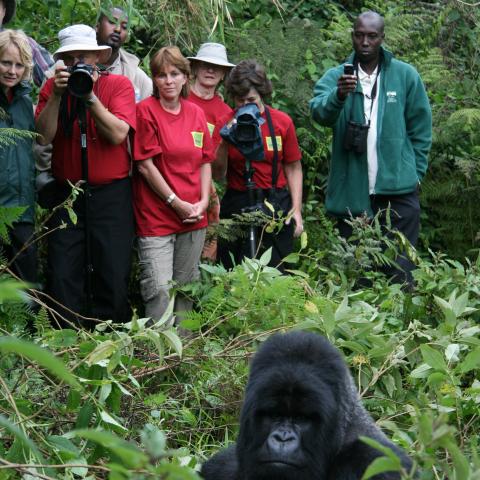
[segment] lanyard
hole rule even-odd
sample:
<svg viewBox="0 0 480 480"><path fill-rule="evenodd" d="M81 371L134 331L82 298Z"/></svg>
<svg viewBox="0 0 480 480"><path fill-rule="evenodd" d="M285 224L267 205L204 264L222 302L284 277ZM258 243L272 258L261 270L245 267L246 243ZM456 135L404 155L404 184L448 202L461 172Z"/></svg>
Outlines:
<svg viewBox="0 0 480 480"><path fill-rule="evenodd" d="M374 84L372 88L370 96L369 96L365 94L363 95L368 98L367 99L371 100L369 116L368 117L365 115L367 122L368 120L368 125L370 125L371 117L372 115L374 102L377 94L377 85L378 77L380 73L380 64L379 62L378 66ZM357 71L357 77L358 75L358 69Z"/></svg>

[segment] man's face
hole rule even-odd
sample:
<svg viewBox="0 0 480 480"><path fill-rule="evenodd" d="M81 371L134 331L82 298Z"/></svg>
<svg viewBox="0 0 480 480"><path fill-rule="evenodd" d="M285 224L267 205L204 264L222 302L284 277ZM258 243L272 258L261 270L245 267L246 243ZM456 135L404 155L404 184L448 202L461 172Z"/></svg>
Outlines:
<svg viewBox="0 0 480 480"><path fill-rule="evenodd" d="M0 25L1 27L3 25L3 21L6 13L6 9L5 4L2 0L0 0Z"/></svg>
<svg viewBox="0 0 480 480"><path fill-rule="evenodd" d="M352 41L355 52L360 62L364 64L378 60L380 49L383 42L384 36L381 25L378 19L374 17L369 17L367 16L357 20L352 33Z"/></svg>
<svg viewBox="0 0 480 480"><path fill-rule="evenodd" d="M106 45L112 47L112 49L119 49L126 41L128 33L128 16L122 10L116 9L112 9L107 15L103 15L96 27L97 35L97 41L99 45Z"/></svg>
<svg viewBox="0 0 480 480"><path fill-rule="evenodd" d="M73 66L79 64L77 63L82 63L94 66L98 62L99 56L98 52L94 51L71 51L69 52L65 52L60 54L59 56L64 62L66 66Z"/></svg>

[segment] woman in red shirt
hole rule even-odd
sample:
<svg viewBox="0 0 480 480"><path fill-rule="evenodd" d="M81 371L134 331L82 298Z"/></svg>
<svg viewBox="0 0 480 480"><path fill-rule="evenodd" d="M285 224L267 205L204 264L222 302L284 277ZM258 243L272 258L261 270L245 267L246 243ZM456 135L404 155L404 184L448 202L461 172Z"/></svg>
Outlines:
<svg viewBox="0 0 480 480"><path fill-rule="evenodd" d="M218 87L230 69L236 66L228 61L226 50L224 45L217 43L204 43L200 47L195 57L188 57L191 64L194 79L187 99L202 108L205 114L209 130L212 137L219 120L224 117L232 114L232 109L224 102L222 97L217 92ZM212 181L207 216L209 225L217 225L219 221L220 203L215 187ZM202 258L216 261L217 247L217 238L213 237L206 240L202 253Z"/></svg>
<svg viewBox="0 0 480 480"><path fill-rule="evenodd" d="M302 177L301 155L292 119L285 113L266 105L264 100L272 94L272 85L266 74L264 67L254 60L243 60L231 71L226 82L227 93L234 101L237 108L250 103L256 104L263 120L260 128L265 160L250 162L254 170L252 181L256 184L254 192L256 203L263 203L264 198L275 204L286 215L286 219L280 231L258 235L262 242L261 249L272 248L271 266L276 266L293 250L293 238L300 235L303 230L302 212ZM220 218L229 218L251 206L245 179L246 159L236 147L223 140L217 151L217 157L213 167L214 178L219 179L226 176L227 182L227 190L221 202ZM250 256L249 238L243 237L231 242L220 241L218 249L218 257L225 267L232 267L231 254L237 264L244 256ZM274 146L266 114L267 108L271 118L277 147L277 173L273 175ZM232 115L224 118L220 125L232 122ZM214 140L220 141L220 136L217 131L214 135Z"/></svg>
<svg viewBox="0 0 480 480"><path fill-rule="evenodd" d="M181 285L198 278L198 263L204 242L207 219L205 213L208 203L211 175L210 163L213 159L213 149L205 115L201 108L185 100L188 95L189 63L176 46L161 48L153 57L150 63L153 80L153 95L136 105L138 126L134 142L134 157L137 167L134 178L134 207L137 225L139 256L141 272L140 281L141 294L145 303L145 315L159 321L168 307L172 282ZM190 301L179 294L175 302L175 312L191 309Z"/></svg>

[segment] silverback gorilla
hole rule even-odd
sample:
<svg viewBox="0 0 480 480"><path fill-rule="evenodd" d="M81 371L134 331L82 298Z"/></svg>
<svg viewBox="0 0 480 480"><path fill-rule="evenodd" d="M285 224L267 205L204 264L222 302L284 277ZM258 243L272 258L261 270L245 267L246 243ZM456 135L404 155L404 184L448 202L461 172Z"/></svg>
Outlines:
<svg viewBox="0 0 480 480"><path fill-rule="evenodd" d="M237 444L216 454L203 465L201 475L205 480L360 480L368 465L382 453L360 441L359 436L370 437L391 448L400 458L405 469L411 470L411 460L382 433L362 405L350 374L340 352L320 335L302 332L272 335L260 348L253 359L240 419L240 429ZM374 476L374 480L400 480L399 473L389 472Z"/></svg>

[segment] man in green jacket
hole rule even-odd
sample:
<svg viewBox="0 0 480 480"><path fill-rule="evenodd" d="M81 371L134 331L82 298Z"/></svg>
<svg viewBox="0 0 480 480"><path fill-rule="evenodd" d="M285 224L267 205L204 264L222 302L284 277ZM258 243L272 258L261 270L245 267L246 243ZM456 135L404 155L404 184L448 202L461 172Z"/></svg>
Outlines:
<svg viewBox="0 0 480 480"><path fill-rule="evenodd" d="M403 233L414 246L417 242L419 230L420 210L418 195L418 187L427 170L427 157L431 146L432 130L431 111L423 83L417 71L410 65L395 59L391 53L382 47L384 36L384 20L379 14L369 11L358 16L353 26L352 39L354 51L344 64L328 70L315 86L314 97L310 102L310 109L314 120L333 129L333 144L326 198L326 211L337 219L337 225L342 236L349 238L352 229L345 219L365 214L371 217L379 212L385 212L390 206L390 219L392 227ZM401 257L396 260L402 269L389 272L396 281L412 282L411 273L413 266L408 259ZM347 71L346 64L353 65L353 74ZM386 223L385 214L379 217Z"/></svg>

